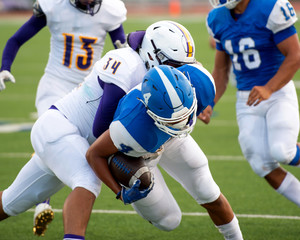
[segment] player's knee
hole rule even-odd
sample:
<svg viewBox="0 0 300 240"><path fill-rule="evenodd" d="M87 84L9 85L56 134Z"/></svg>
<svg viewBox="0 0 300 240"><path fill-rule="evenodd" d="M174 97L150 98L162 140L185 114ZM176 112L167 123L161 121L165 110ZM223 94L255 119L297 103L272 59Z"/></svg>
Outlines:
<svg viewBox="0 0 300 240"><path fill-rule="evenodd" d="M278 144L273 144L270 148L270 153L273 159L274 159L280 163L284 164L288 164L292 161L295 156L296 153L295 152L296 146L292 148L287 148L285 144L281 143L276 143Z"/></svg>
<svg viewBox="0 0 300 240"><path fill-rule="evenodd" d="M166 231L171 231L175 229L180 225L181 219L181 214L173 213L168 215L156 222L151 222L154 226L161 230Z"/></svg>

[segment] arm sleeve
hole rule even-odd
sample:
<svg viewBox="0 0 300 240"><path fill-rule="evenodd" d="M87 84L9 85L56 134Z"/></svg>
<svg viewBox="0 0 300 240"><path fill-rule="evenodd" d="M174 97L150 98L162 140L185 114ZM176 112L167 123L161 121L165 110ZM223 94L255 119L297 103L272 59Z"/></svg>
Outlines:
<svg viewBox="0 0 300 240"><path fill-rule="evenodd" d="M121 88L116 85L108 83L106 83L100 80L99 83L101 86L103 90L103 94L99 105L96 113L93 125L93 135L97 138L105 131L109 128L110 123L112 122L115 111L118 105L119 101L126 93Z"/></svg>
<svg viewBox="0 0 300 240"><path fill-rule="evenodd" d="M274 40L276 44L278 44L289 37L297 33L296 27L292 26L275 34L274 35Z"/></svg>
<svg viewBox="0 0 300 240"><path fill-rule="evenodd" d="M1 71L6 70L11 71L11 66L13 62L20 47L27 41L31 38L45 26L46 26L46 16L37 17L33 15L25 24L21 26L21 27L7 42L3 51Z"/></svg>
<svg viewBox="0 0 300 240"><path fill-rule="evenodd" d="M122 23L120 26L120 27L114 30L109 32L110 37L115 48L117 48L117 45L116 47L115 42L119 39L122 44L125 43L126 39L125 33L123 27Z"/></svg>

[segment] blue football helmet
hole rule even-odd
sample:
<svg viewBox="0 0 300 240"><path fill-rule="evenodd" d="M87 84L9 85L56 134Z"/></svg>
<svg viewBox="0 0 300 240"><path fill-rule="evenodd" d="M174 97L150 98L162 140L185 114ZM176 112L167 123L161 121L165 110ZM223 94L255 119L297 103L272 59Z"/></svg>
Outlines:
<svg viewBox="0 0 300 240"><path fill-rule="evenodd" d="M236 7L236 5L242 0L209 0L211 4L214 8L216 8L224 6L229 9L232 9Z"/></svg>
<svg viewBox="0 0 300 240"><path fill-rule="evenodd" d="M143 96L142 100L147 109L147 113L154 121L156 126L161 130L174 137L185 137L192 131L196 121L197 101L194 88L191 85L188 79L179 71L173 67L165 65L161 65L153 68L144 77L141 90Z"/></svg>
<svg viewBox="0 0 300 240"><path fill-rule="evenodd" d="M102 2L102 0L91 0L93 1L85 0L69 0L72 6L73 6L79 10L80 11L84 13L89 14L92 16L97 13L100 9Z"/></svg>

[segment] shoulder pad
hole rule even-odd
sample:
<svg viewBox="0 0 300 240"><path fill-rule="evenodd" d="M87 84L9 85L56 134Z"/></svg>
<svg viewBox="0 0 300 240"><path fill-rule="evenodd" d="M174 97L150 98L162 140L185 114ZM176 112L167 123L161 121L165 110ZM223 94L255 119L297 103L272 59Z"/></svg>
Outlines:
<svg viewBox="0 0 300 240"><path fill-rule="evenodd" d="M39 2L38 1L38 0L34 2L33 7L33 15L36 17L40 17L45 15L41 7L40 6Z"/></svg>

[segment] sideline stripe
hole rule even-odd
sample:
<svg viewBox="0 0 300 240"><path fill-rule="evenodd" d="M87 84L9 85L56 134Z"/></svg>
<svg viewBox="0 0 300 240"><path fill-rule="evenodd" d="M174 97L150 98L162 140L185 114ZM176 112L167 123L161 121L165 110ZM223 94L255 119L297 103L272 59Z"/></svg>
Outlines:
<svg viewBox="0 0 300 240"><path fill-rule="evenodd" d="M272 219L276 219L295 220L300 220L300 217L298 216L288 216L272 215L252 214L236 214L237 217L242 218L255 218ZM93 212L91 213L98 214L119 214L130 215L134 215L138 214L134 211L118 210L107 210L95 209L91 211ZM206 213L198 212L183 212L182 215L185 216L210 216ZM62 213L62 209L53 209L53 211L58 213ZM30 209L26 212L34 212L34 209Z"/></svg>
<svg viewBox="0 0 300 240"><path fill-rule="evenodd" d="M246 159L242 156L237 155L233 156L227 155L207 155L208 160L220 160L237 161L242 161ZM0 158L26 158L31 157L32 153L21 152L15 153L7 153L3 152L5 153L0 153Z"/></svg>
<svg viewBox="0 0 300 240"><path fill-rule="evenodd" d="M0 133L11 133L15 132L30 131L32 129L33 123L16 123L12 124L0 124Z"/></svg>

